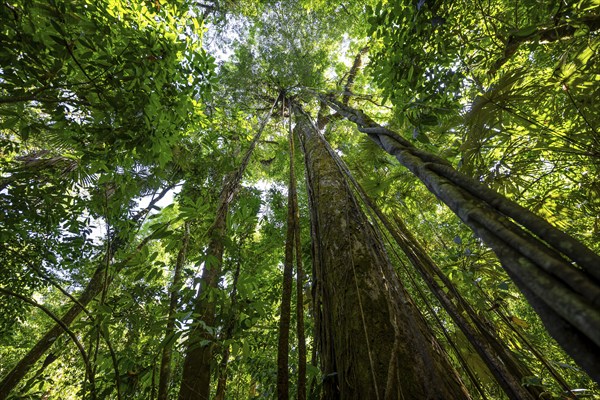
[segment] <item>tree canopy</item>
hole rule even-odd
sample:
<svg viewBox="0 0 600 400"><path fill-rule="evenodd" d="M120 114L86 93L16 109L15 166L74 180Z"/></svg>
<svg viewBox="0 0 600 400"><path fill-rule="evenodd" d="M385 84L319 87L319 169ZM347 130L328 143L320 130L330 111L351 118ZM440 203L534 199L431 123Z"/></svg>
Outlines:
<svg viewBox="0 0 600 400"><path fill-rule="evenodd" d="M0 6L0 399L120 399L393 398L572 399L600 397L600 116L600 3L596 0L539 1L469 0L381 0L330 2L315 0L248 1L128 0L8 0Z"/></svg>

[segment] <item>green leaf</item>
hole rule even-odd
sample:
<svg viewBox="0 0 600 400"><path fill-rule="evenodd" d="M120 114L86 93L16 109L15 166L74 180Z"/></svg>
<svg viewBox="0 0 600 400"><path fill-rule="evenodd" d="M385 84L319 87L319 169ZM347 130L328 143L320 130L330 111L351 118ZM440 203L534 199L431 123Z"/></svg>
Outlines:
<svg viewBox="0 0 600 400"><path fill-rule="evenodd" d="M522 28L518 30L514 31L511 32L512 35L516 37L528 37L532 35L537 32L538 28L537 26L531 26L523 28Z"/></svg>

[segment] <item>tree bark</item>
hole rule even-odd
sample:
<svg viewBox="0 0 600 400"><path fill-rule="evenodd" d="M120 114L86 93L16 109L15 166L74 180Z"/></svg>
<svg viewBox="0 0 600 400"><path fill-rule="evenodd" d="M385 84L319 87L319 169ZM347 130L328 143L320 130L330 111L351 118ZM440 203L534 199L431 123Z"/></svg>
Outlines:
<svg viewBox="0 0 600 400"><path fill-rule="evenodd" d="M444 203L489 246L494 250L504 268L540 316L549 332L576 362L596 381L600 381L600 263L600 257L575 239L551 225L545 220L454 169L444 160L430 153L417 149L395 132L377 124L363 113L330 98L320 98L345 117L356 124L360 131L367 134L381 147L419 178L433 194ZM579 268L573 266L574 261Z"/></svg>
<svg viewBox="0 0 600 400"><path fill-rule="evenodd" d="M311 222L313 234L313 263L317 280L320 284L315 305L322 370L324 374L324 397L328 399L462 399L470 397L407 292L401 285L387 256L380 237L367 220L331 154L324 139L302 111L295 105L296 130L301 139L304 152L311 209Z"/></svg>
<svg viewBox="0 0 600 400"><path fill-rule="evenodd" d="M280 400L287 400L289 397L289 337L291 314L291 305L293 274L293 266L295 238L295 213L293 197L295 189L294 175L293 140L292 132L289 133L289 149L290 167L288 193L287 212L287 228L285 248L282 290L282 298L280 310L277 361L277 398Z"/></svg>
<svg viewBox="0 0 600 400"><path fill-rule="evenodd" d="M395 230L387 220L384 225L423 278L427 285L479 355L509 399L517 400L536 399L542 392L536 386L523 387L522 382L525 377L533 375L510 354L500 342L496 336L489 332L469 305L456 290L452 284L439 269L412 235L406 229L402 221L396 219L400 232ZM446 292L437 282L436 277L440 279L450 293L455 296L469 317L470 321L462 314Z"/></svg>
<svg viewBox="0 0 600 400"><path fill-rule="evenodd" d="M338 163L352 182L364 202L374 213L381 222L421 276L431 291L453 320L479 355L508 397L513 400L538 399L542 392L539 387L533 386L526 388L521 383L525 377L533 375L530 371L513 356L493 333L489 331L472 308L464 299L447 277L445 276L398 216L394 217L396 227L390 221L370 198L357 181L353 179L345 164L336 156ZM462 314L452 300L451 295L455 298L468 315L468 319ZM438 282L436 278L440 280L447 290L448 294Z"/></svg>

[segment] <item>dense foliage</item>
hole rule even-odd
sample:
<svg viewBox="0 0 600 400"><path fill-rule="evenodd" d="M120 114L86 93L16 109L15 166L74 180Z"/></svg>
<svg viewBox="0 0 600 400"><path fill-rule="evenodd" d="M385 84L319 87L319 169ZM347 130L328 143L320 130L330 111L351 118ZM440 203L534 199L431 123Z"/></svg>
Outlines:
<svg viewBox="0 0 600 400"><path fill-rule="evenodd" d="M466 316L463 297L492 334L528 373L521 383L549 399L599 395L597 384L555 343L534 311L502 268L493 252L404 168L317 97L321 93L361 109L417 146L445 159L461 171L501 193L600 252L600 118L597 111L600 100L600 3L596 0L560 1L353 1L345 3L299 0L250 2L13 0L0 3L0 380L5 378L65 312L79 305L84 311L65 329L74 335L60 335L9 394L0 387L0 399L158 398L162 349L172 348L167 398L177 398L189 334L193 329L195 300L205 266L220 263L217 285L203 287L202 299L215 307L215 324L201 327L210 335L200 345L213 347L212 394L217 394L218 379L225 375L227 399L276 398L278 330L286 233L289 169L288 136L293 112L282 100L299 103L317 122L335 153L345 162L355 182L396 226L405 225L453 286L445 289ZM503 389L412 266L391 232L369 211L399 276L474 398L504 398ZM308 395L316 400L327 377L320 372L312 293L310 210L300 143L296 139L295 170L298 186L300 245L304 267L304 304L291 303L306 313ZM259 127L264 129L238 187L231 192L224 236L218 238L224 249L222 264L208 250L222 205L222 194L238 169ZM298 334L290 330L290 395L297 396ZM82 296L94 292L83 305Z"/></svg>

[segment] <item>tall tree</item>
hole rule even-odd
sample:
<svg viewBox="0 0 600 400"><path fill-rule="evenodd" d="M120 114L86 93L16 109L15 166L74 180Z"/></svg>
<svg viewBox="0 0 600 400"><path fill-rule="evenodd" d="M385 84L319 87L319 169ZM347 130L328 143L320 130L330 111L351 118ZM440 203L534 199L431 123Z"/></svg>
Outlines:
<svg viewBox="0 0 600 400"><path fill-rule="evenodd" d="M598 122L598 0L552 2L492 0L447 2L374 0L335 2L297 0L220 2L16 0L0 3L0 388L0 398L77 398L165 399L177 391L182 399L225 399L306 397L305 378L311 383L310 398L510 398L595 396L599 391L584 371L599 380L599 288L600 178ZM306 182L294 180L293 141L285 123L294 119L304 158ZM311 220L312 261L303 272L310 238L301 236L300 222ZM292 314L293 249L297 263L296 314ZM304 288L312 287L312 306L304 319ZM298 344L284 338L296 319ZM276 104L267 130L259 117ZM313 361L307 366L305 341L313 350ZM189 236L180 233L188 221Z"/></svg>
<svg viewBox="0 0 600 400"><path fill-rule="evenodd" d="M311 208L311 218L313 241L313 259L318 288L315 300L315 308L322 368L325 376L324 393L326 398L470 398L459 378L441 351L422 317L406 291L400 284L387 256L381 239L368 222L319 132L300 108L294 104L297 133L300 137L304 151Z"/></svg>
<svg viewBox="0 0 600 400"><path fill-rule="evenodd" d="M380 126L362 113L334 100L326 99L335 109L358 126L360 131L368 134L385 150L396 157L399 161L421 179L429 189L452 209L455 213L493 248L504 266L545 322L547 328L563 346L586 370L595 379L600 379L598 352L588 350L600 347L600 314L595 306L600 294L600 287L597 283L600 273L597 268L600 257L576 240L517 204L513 203L489 189L454 170L446 161L426 152L419 150L396 133ZM568 258L577 263L581 269L575 269L567 262ZM515 222L533 233L527 233Z"/></svg>
<svg viewBox="0 0 600 400"><path fill-rule="evenodd" d="M195 315L189 335L179 394L179 400L209 399L210 393L211 367L213 355L214 335L209 332L214 330L216 315L216 301L210 299L210 292L218 289L218 285L221 278L225 236L227 235L226 224L229 208L235 197L240 187L240 183L254 149L259 140L277 102L274 102L269 111L260 123L249 148L245 152L240 164L236 169L225 177L223 187L220 194L215 219L208 233L209 241L199 290L194 302L194 311Z"/></svg>

